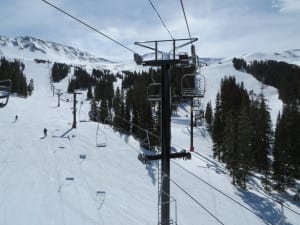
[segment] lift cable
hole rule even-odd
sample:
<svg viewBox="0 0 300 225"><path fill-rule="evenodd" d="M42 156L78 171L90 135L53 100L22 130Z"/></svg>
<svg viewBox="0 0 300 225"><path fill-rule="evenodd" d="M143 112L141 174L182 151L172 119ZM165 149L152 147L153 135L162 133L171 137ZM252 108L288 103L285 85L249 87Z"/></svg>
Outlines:
<svg viewBox="0 0 300 225"><path fill-rule="evenodd" d="M157 10L151 0L148 0L150 4L154 10L161 21L163 25L169 34L172 40L173 39L174 41L174 38L171 33L166 24L165 23Z"/></svg>
<svg viewBox="0 0 300 225"><path fill-rule="evenodd" d="M180 168L184 170L192 175L209 186L223 195L229 199L233 201L250 212L257 216L256 212L247 207L224 192L220 190L192 172L185 168L180 165L173 160L170 162L174 163ZM133 126L134 126L144 131L149 133L149 134L153 135L153 137L159 138L159 137L150 131L139 126L135 124L130 121L128 121L121 117L122 116L115 115L115 116L124 121L127 122ZM298 215L300 215L300 214L292 209L285 205L282 205L291 211ZM183 149L184 148L176 144L172 144L172 146ZM126 132L125 133L129 134L133 134L119 127L117 128ZM139 152L140 151L136 149L128 144L127 144L137 152ZM196 157L197 158L200 160L201 160L200 158ZM200 156L201 156L199 153L197 154ZM115 126L117 125L113 123ZM275 201L277 200L272 200Z"/></svg>
<svg viewBox="0 0 300 225"><path fill-rule="evenodd" d="M109 36L105 34L99 30L91 26L85 22L80 19L79 19L65 11L61 9L55 5L45 0L40 0L42 1L54 8L66 15L70 17L80 23L94 31L103 36L119 45L124 48L133 53L137 53L135 51L129 48L123 44Z"/></svg>
<svg viewBox="0 0 300 225"><path fill-rule="evenodd" d="M91 186L88 181L86 177L88 177L84 171L81 164L77 164L80 171L82 175L83 179L83 181L84 181L90 195L90 199L91 199L96 208L97 210L98 208L97 209L97 204L93 199L93 191ZM70 146L72 151L71 152L73 153L73 157L75 157L76 159L75 154L75 148L73 146L72 142L70 142ZM99 218L99 222L100 221L104 222L101 220L103 220L101 215L100 212L98 213L97 214ZM103 224L102 222L101 224Z"/></svg>
<svg viewBox="0 0 300 225"><path fill-rule="evenodd" d="M270 200L275 202L281 205L285 208L294 213L300 216L300 213L291 208L285 204L283 204L283 202L279 200L274 198L275 197L270 196L264 192L261 192L259 193L263 195ZM255 187L252 185L250 186L258 191L261 191L259 190Z"/></svg>
<svg viewBox="0 0 300 225"><path fill-rule="evenodd" d="M175 161L173 159L171 162L178 166L180 168L189 173L212 188L213 189L217 191L240 206L242 207L256 216L260 217L263 221L264 220L266 224L271 225L270 223L266 222L264 218L263 218L254 211L242 204L224 192L220 190L206 181L201 178L192 172L182 166ZM119 116L116 116L119 118L145 131L148 131L149 133L154 135L154 137L159 137L157 136L146 129L144 129L138 126L131 122L126 120L123 118ZM138 153L141 151L128 143L125 142L126 146L127 145L133 150ZM130 134L129 132L124 129L117 126L116 125L116 124L112 122L113 125L115 126L119 129L124 131L128 134ZM185 191L194 201L197 200L192 197L187 191ZM171 146L179 147L181 147L177 145L173 145ZM212 213L208 211L210 215ZM181 189L185 190L181 187L180 189ZM198 204L200 202L197 202L197 203ZM201 206L202 208L204 207L202 206ZM218 222L220 222L219 219ZM223 224L222 221L221 224ZM171 181L173 182L172 179Z"/></svg>
<svg viewBox="0 0 300 225"><path fill-rule="evenodd" d="M187 169L182 166L178 163L173 160L174 161L170 161L179 167L193 176L199 180L206 184L210 187L226 197L242 207L250 212L256 216L260 217L262 219L268 224L271 224L267 222L266 222L264 218L261 217L263 216L258 215L255 211L247 207L224 192L212 185L203 179Z"/></svg>
<svg viewBox="0 0 300 225"><path fill-rule="evenodd" d="M119 119L124 120L122 121L126 122L131 125L143 131L144 131L149 134L153 136L154 137L159 139L159 136L158 136L149 130L141 127L132 122L125 119L119 115L113 115ZM100 106L97 108L104 109L106 108ZM124 133L131 134L133 134L127 131ZM118 128L121 129L123 128Z"/></svg>
<svg viewBox="0 0 300 225"><path fill-rule="evenodd" d="M56 180L59 186L60 184L61 186L60 182L61 176L60 177L61 171L59 171L58 165L57 158L55 154L55 151L52 145L51 147L51 151L49 147L49 143L47 140L47 150L50 157L52 154L52 160L50 160L54 162L54 167L56 174ZM63 225L67 224L66 223L65 220L66 217L64 208L64 204L61 192L58 192L59 198L61 209L62 215L62 219ZM53 173L52 175L55 180Z"/></svg>
<svg viewBox="0 0 300 225"><path fill-rule="evenodd" d="M183 3L183 0L180 0L181 5L185 20L188 32L190 38L191 40L191 35L188 23L185 11Z"/></svg>
<svg viewBox="0 0 300 225"><path fill-rule="evenodd" d="M203 209L217 221L219 222L217 223L221 223L219 224L226 225L219 219L210 211L196 199L188 192L181 186L174 181L174 180L169 177L169 180L182 191L188 196L197 204Z"/></svg>
<svg viewBox="0 0 300 225"><path fill-rule="evenodd" d="M178 184L168 176L167 176L169 180L173 183L181 190L187 195L203 209L214 218L221 224L224 225L226 225L219 219L211 212L196 199L190 194L181 186ZM124 143L130 147L130 148L136 152L139 152L139 150L135 147L131 145L127 142Z"/></svg>
<svg viewBox="0 0 300 225"><path fill-rule="evenodd" d="M284 204L278 200L273 198L274 197L272 197L265 193L260 192L260 194L264 195L264 196L270 200L275 202L281 205L292 212L300 216L300 213L294 210L285 204ZM194 152L193 156L199 159L200 160L204 161L205 160L207 161L207 159L200 154L196 152ZM184 168L181 168L192 174L194 176L199 178L197 179L201 179L203 182L207 182L203 180L199 177L188 170ZM222 191L216 189L215 187L208 183L206 184L210 185L216 190L220 192ZM205 158L203 159L200 158L200 157ZM177 166L181 167L180 165ZM256 187L251 186L254 188ZM178 144L177 147L179 147ZM175 146L174 144L173 146ZM230 197L229 195L228 197Z"/></svg>

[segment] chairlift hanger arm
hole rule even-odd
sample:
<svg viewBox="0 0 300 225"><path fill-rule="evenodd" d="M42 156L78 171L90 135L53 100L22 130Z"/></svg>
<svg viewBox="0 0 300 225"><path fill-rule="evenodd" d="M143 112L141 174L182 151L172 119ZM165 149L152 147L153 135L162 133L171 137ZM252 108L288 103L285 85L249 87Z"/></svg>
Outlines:
<svg viewBox="0 0 300 225"><path fill-rule="evenodd" d="M147 66L157 66L177 64L181 62L179 61L181 60L175 59L175 51L180 48L192 43L198 40L198 38L190 38L188 39L179 39L163 40L147 41L135 42L136 45L155 51L155 60L146 60L144 61L142 57L138 55L135 54L134 57L137 64ZM173 46L171 51L169 52L173 52L173 59L157 59L157 53L163 53L162 51L158 50L158 43L162 43L163 42L168 42L173 43ZM176 46L176 42L181 42L184 41L186 42L178 46ZM156 46L153 47L148 45L151 44Z"/></svg>
<svg viewBox="0 0 300 225"><path fill-rule="evenodd" d="M135 42L136 45L146 48L148 48L148 49L156 51L160 53L164 53L163 52L156 49L156 48L145 45L141 42Z"/></svg>
<svg viewBox="0 0 300 225"><path fill-rule="evenodd" d="M199 39L197 38L192 38L189 42L182 44L176 47L175 46L175 50L176 50L186 46L195 42ZM174 51L174 50L171 50L170 53Z"/></svg>
<svg viewBox="0 0 300 225"><path fill-rule="evenodd" d="M178 41L176 42L181 41L190 41L194 42L198 40L198 38L185 38L181 39L167 39L161 40L147 41L143 41L135 42L136 45L143 44L151 43L162 42L172 42L176 41L174 42Z"/></svg>
<svg viewBox="0 0 300 225"><path fill-rule="evenodd" d="M175 45L175 50L183 47L192 43L196 42L199 39L197 38L191 38L189 39L175 39L163 40L147 41L135 42L136 45L150 49L161 53L163 52L158 50L157 51L157 43L167 42L171 42L175 43L178 42L187 41L187 42L180 45L176 47ZM151 47L145 44L153 44L153 42L156 46L156 47ZM174 49L170 51L170 52L174 51Z"/></svg>

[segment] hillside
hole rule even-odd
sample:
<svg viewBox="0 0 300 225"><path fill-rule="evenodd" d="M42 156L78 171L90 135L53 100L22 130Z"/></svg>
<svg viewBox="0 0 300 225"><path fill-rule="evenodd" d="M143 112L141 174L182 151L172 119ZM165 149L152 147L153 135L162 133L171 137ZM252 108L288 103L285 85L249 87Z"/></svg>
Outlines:
<svg viewBox="0 0 300 225"><path fill-rule="evenodd" d="M107 147L96 147L96 134L98 123L92 122L78 122L78 129L71 129L72 121L72 102L61 102L61 107L57 108L57 97L52 96L49 78L50 70L53 62L48 64L39 64L33 61L37 58L56 60L59 54L51 48L33 40L35 46L19 48L21 41L15 46L8 44L0 47L2 54L10 58L20 58L24 63L27 80L33 78L35 83L33 95L27 99L11 97L7 106L1 110L0 129L1 129L0 162L0 224L10 225L21 224L35 225L60 224L64 225L95 224L157 224L157 164L143 165L137 159L138 153L142 150L137 142L130 136L122 135L106 125L98 124L107 138ZM300 205L287 195L279 196L275 193L268 197L262 189L258 178L253 178L248 192L232 186L231 179L223 165L212 158L212 142L204 127L200 127L195 130L194 142L196 153L192 153L192 160L171 160L171 195L176 201L172 201L172 218L177 217L177 223L193 225L206 224L212 225L219 224L252 225L269 224L299 224L300 215L292 211L300 212ZM231 61L224 59L221 63L213 62L201 69L207 80L207 91L203 102L214 101L221 79L226 75L234 75L239 82L243 81L246 88L258 94L261 89L261 84L248 74L234 70ZM172 145L178 151L189 147L189 127L188 106L179 109L178 116L172 118ZM97 63L72 55L60 55L63 62L74 62L97 68L113 68L117 70L136 68L132 61L114 64L105 60ZM278 112L282 107L282 103L278 98L277 90L271 87L265 87L264 92L271 110L271 116L274 125ZM270 198L282 198L287 208L282 212L279 204ZM83 95L79 98L83 102L87 118L89 106ZM66 90L68 78L66 78L58 85ZM43 138L43 128L48 128L48 136ZM19 120L13 123L16 114Z"/></svg>

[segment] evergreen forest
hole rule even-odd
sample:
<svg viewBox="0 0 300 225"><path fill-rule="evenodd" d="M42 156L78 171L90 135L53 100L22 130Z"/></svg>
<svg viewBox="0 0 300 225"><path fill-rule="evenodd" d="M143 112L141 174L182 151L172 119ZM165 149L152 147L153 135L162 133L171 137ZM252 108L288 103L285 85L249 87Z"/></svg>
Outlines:
<svg viewBox="0 0 300 225"><path fill-rule="evenodd" d="M31 82L30 86L27 85L26 77L23 72L25 68L25 65L21 62L17 60L11 61L7 60L3 56L0 61L0 80L5 80L10 79L12 83L11 93L13 93L17 95L23 97L27 97L29 92L31 96L31 94L33 90L33 79Z"/></svg>
<svg viewBox="0 0 300 225"><path fill-rule="evenodd" d="M268 105L263 93L256 95L247 91L242 83L237 83L235 77L231 76L222 79L219 92L216 97L216 104L214 110L210 101L206 106L205 115L206 126L213 140L213 157L225 164L232 178L232 183L246 189L251 176L258 173L266 190L273 190L284 191L288 188L296 187L296 180L300 178L299 166L300 162L300 141L299 137L300 131L300 114L298 96L291 92L281 95L288 100L278 118L274 131L271 121ZM160 119L160 105L158 101L149 101L149 95L160 96L159 88L150 91L149 87L160 82L160 69L139 72L123 71L117 74L113 74L108 70L101 70L93 69L91 73L80 67L76 67L67 89L70 94L75 90L87 90L87 97L91 105L89 116L91 120L111 125L117 132L133 135L145 149L153 150L159 145ZM175 113L179 103L188 100L181 97L181 79L183 75L192 72L175 68L171 71L172 109ZM245 61L238 59L233 59L235 69L247 71L254 70L252 66L262 63L247 65ZM264 81L268 79L263 76L259 79ZM63 69L66 73L70 69ZM269 74L263 72L259 74ZM288 82L292 81L287 78Z"/></svg>
<svg viewBox="0 0 300 225"><path fill-rule="evenodd" d="M243 86L243 83L238 84L233 76L222 79L220 90L216 97L216 105L213 114L210 102L208 103L205 116L208 128L211 133L213 141L213 154L219 161L225 163L232 177L232 183L247 189L247 182L251 176L256 172L262 174L261 180L266 190L275 189L279 191L285 191L287 187L296 187L296 182L300 177L299 164L300 166L300 114L299 105L293 104L285 105L282 113L278 115L275 131L272 131L272 126L268 107L265 99L263 93L258 96L249 95Z"/></svg>

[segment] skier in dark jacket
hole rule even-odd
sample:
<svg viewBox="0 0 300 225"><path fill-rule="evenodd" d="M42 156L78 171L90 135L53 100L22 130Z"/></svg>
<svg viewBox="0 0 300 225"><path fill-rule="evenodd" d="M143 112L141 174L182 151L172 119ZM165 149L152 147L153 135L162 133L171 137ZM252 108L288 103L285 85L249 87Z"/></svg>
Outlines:
<svg viewBox="0 0 300 225"><path fill-rule="evenodd" d="M48 129L44 128L44 134L45 138L47 135L47 130Z"/></svg>

